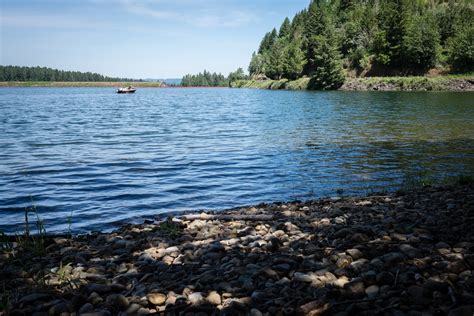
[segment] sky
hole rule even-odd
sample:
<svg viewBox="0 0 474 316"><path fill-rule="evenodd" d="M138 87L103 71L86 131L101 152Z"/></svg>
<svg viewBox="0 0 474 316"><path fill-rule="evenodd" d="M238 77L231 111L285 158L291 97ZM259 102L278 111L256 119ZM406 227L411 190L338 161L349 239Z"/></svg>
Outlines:
<svg viewBox="0 0 474 316"><path fill-rule="evenodd" d="M309 4L309 0L0 0L0 65L41 66L69 70L97 72L109 76L133 78L180 78L187 73L197 73L205 69L226 74L241 67L246 70L253 51L257 50L263 35L274 27L278 29L285 17L292 17Z"/></svg>

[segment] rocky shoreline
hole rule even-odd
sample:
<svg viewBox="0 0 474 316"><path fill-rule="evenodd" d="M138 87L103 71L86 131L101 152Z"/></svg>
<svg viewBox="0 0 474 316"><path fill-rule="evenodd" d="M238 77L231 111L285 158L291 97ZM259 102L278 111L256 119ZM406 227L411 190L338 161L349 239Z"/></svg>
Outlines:
<svg viewBox="0 0 474 316"><path fill-rule="evenodd" d="M344 91L443 91L470 92L474 91L474 78L470 76L463 77L447 76L431 77L421 76L415 77L376 77L346 78L345 83L337 90ZM286 79L278 80L242 80L232 83L232 88L246 88L276 90L312 90L310 78L306 77L291 81Z"/></svg>
<svg viewBox="0 0 474 316"><path fill-rule="evenodd" d="M45 249L32 248L27 242L13 245L2 244L3 253L0 259L1 298L0 315L253 315L473 315L474 306L474 186L470 184L434 188L428 187L412 192L351 198L331 198L305 202L267 204L215 213L176 216L165 221L125 226L113 233L84 235L71 238L45 237L41 244Z"/></svg>

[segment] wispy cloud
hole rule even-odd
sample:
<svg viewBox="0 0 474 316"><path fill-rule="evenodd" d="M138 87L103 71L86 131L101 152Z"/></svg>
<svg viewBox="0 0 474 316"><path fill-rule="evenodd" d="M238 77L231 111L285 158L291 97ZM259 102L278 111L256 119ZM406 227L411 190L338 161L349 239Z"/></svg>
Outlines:
<svg viewBox="0 0 474 316"><path fill-rule="evenodd" d="M35 15L13 14L6 15L2 13L2 17L0 20L0 24L5 27L26 28L44 28L67 29L92 29L104 27L106 24L101 22L85 21L72 16L52 15Z"/></svg>
<svg viewBox="0 0 474 316"><path fill-rule="evenodd" d="M200 9L194 10L192 14L175 11L160 9L163 4L161 0L150 1L122 0L122 3L126 11L137 15L146 16L164 20L175 21L192 25L196 27L210 28L215 27L237 27L249 24L257 20L257 16L252 13L239 10L227 10L224 12L218 12L218 10Z"/></svg>

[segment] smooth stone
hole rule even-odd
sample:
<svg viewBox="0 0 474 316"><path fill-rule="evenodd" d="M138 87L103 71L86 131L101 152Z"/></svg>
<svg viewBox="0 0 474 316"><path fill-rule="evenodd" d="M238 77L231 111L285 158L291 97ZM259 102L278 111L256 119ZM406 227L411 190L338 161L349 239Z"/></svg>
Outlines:
<svg viewBox="0 0 474 316"><path fill-rule="evenodd" d="M221 297L218 292L214 291L213 291L209 293L206 299L210 304L215 305L219 305L223 302L222 301Z"/></svg>
<svg viewBox="0 0 474 316"><path fill-rule="evenodd" d="M283 264L280 264L273 266L273 269L276 271L286 273L291 269L291 267L290 265L286 263L281 263Z"/></svg>
<svg viewBox="0 0 474 316"><path fill-rule="evenodd" d="M357 260L363 257L363 255L361 251L357 249L353 248L354 249L350 249L346 250L346 253L351 256L354 260Z"/></svg>
<svg viewBox="0 0 474 316"><path fill-rule="evenodd" d="M108 293L112 292L112 290L111 286L107 285L99 284L94 284L94 283L86 286L87 292L90 293L95 292L99 294L108 294Z"/></svg>
<svg viewBox="0 0 474 316"><path fill-rule="evenodd" d="M159 293L150 293L146 296L149 302L154 305L158 305L159 306L164 304L167 298L165 294Z"/></svg>
<svg viewBox="0 0 474 316"><path fill-rule="evenodd" d="M372 298L378 295L379 291L379 287L376 285L372 285L365 289L366 296L367 294L368 298Z"/></svg>
<svg viewBox="0 0 474 316"><path fill-rule="evenodd" d="M303 273L299 272L295 272L293 276L293 280L300 282L306 282L310 283L314 280L313 279L310 275Z"/></svg>
<svg viewBox="0 0 474 316"><path fill-rule="evenodd" d="M126 311L127 314L133 314L137 313L137 312L141 307L142 309L142 306L136 303L134 303L130 304L130 305Z"/></svg>
<svg viewBox="0 0 474 316"><path fill-rule="evenodd" d="M258 309L252 308L250 311L250 316L263 316L262 311L261 313Z"/></svg>
<svg viewBox="0 0 474 316"><path fill-rule="evenodd" d="M354 298L359 298L365 296L365 286L363 282L359 280L354 280L344 285L344 289L345 289L348 296Z"/></svg>
<svg viewBox="0 0 474 316"><path fill-rule="evenodd" d="M355 231L349 228L343 228L334 233L332 237L337 239L342 238L344 238L349 235L354 235L355 233Z"/></svg>
<svg viewBox="0 0 474 316"><path fill-rule="evenodd" d="M393 265L404 260L405 258L405 257L402 253L396 252L392 252L386 254L381 257L384 262L389 265Z"/></svg>
<svg viewBox="0 0 474 316"><path fill-rule="evenodd" d="M203 303L204 299L203 294L199 292L195 292L197 293L193 293L188 296L188 300L191 304L196 305Z"/></svg>
<svg viewBox="0 0 474 316"><path fill-rule="evenodd" d="M48 300L51 296L48 294L31 294L21 298L19 301L20 304L29 304L29 303L41 300L48 298Z"/></svg>
<svg viewBox="0 0 474 316"><path fill-rule="evenodd" d="M363 259L359 259L353 262L349 265L350 268L357 272L364 270L364 268L368 268L368 263L370 262L366 259L362 258Z"/></svg>
<svg viewBox="0 0 474 316"><path fill-rule="evenodd" d="M423 257L422 251L408 244L403 244L399 246L399 249L406 255L410 258L418 258Z"/></svg>

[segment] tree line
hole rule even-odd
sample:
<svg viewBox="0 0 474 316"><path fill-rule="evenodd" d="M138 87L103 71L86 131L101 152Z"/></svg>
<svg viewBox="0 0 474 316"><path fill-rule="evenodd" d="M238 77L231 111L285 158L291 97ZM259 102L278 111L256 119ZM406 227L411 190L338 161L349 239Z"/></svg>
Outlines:
<svg viewBox="0 0 474 316"><path fill-rule="evenodd" d="M272 79L295 79L305 76L311 77L312 88L333 89L342 85L347 72L352 70L356 75L367 74L397 74L401 75L420 74L434 67L443 67L455 72L468 72L474 70L474 6L471 0L313 0L308 8L296 14L291 21L286 17L279 30L275 29L265 34L257 51L253 53L249 67L249 73L253 76L265 76Z"/></svg>
<svg viewBox="0 0 474 316"><path fill-rule="evenodd" d="M86 82L129 81L135 81L131 79L108 77L100 74L88 72L66 71L44 67L38 67L4 66L0 66L0 81L53 81L76 82Z"/></svg>
<svg viewBox="0 0 474 316"><path fill-rule="evenodd" d="M184 76L181 82L181 86L186 87L225 87L230 86L230 83L239 80L247 79L249 77L245 75L243 68L239 68L235 71L230 73L227 77L220 73L212 73L206 70L195 75L189 74Z"/></svg>

